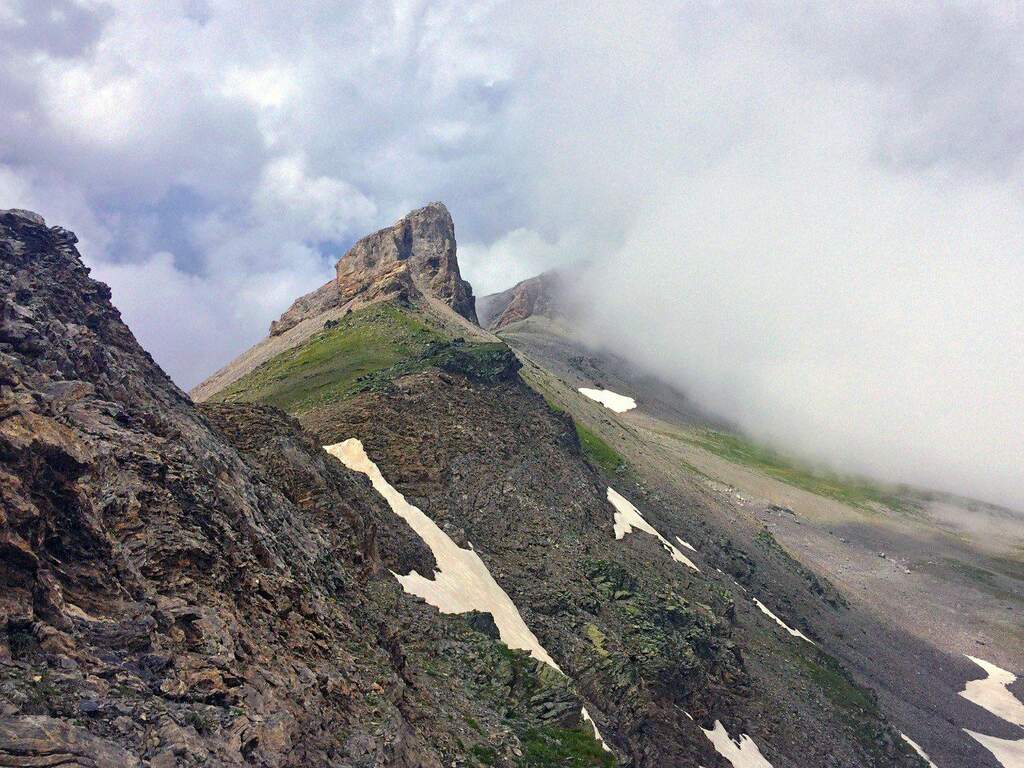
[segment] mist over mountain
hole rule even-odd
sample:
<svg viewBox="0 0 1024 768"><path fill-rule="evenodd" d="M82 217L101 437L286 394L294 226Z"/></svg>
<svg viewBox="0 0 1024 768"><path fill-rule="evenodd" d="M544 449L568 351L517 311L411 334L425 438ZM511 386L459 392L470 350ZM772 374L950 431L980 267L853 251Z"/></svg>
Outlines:
<svg viewBox="0 0 1024 768"><path fill-rule="evenodd" d="M522 0L266 0L0 0L0 622L0 766L220 768L1016 768L1024 767L1024 357L1024 17L1002 0L929 4L600 0L585 5Z"/></svg>
<svg viewBox="0 0 1024 768"><path fill-rule="evenodd" d="M590 259L606 264L589 287L594 337L676 379L751 431L809 455L899 480L962 489L1019 507L1023 497L1014 462L1022 453L1019 403L1022 269L1021 238L1022 22L1012 5L985 2L896 9L877 5L593 3L586 14L544 3L307 3L300 14L291 5L193 2L153 7L56 1L7 3L0 18L4 105L11 118L0 127L0 193L5 205L40 210L78 232L84 252L145 345L184 388L254 342L293 299L327 282L337 259L361 233L387 224L425 200L444 199L457 221L464 274L481 296L547 269Z"/></svg>
<svg viewBox="0 0 1024 768"><path fill-rule="evenodd" d="M944 178L899 176L871 166L866 143L829 152L836 162L827 168L795 162L796 150L772 156L764 144L752 144L728 165L676 185L634 223L620 248L581 275L575 303L586 311L589 342L628 357L683 388L709 409L733 420L754 436L814 460L888 480L968 493L1020 509L1024 504L1019 462L1024 453L1024 403L1019 396L1024 360L1012 351L1024 346L1022 222L1020 205L1006 189L982 186L964 193L950 192Z"/></svg>

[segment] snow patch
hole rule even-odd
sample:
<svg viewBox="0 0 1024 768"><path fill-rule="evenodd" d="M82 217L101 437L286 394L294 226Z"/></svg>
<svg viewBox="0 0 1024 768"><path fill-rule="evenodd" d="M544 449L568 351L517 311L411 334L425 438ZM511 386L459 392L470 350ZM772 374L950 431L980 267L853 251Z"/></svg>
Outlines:
<svg viewBox="0 0 1024 768"><path fill-rule="evenodd" d="M900 735L905 742L932 768L937 768L925 751L915 742L906 735L901 732Z"/></svg>
<svg viewBox="0 0 1024 768"><path fill-rule="evenodd" d="M614 517L614 530L616 539L620 540L628 533L635 529L643 531L656 537L666 551L670 553L672 559L698 571L701 570L677 548L667 540L652 526L642 517L636 507L612 488L608 486L607 493L607 498L616 510Z"/></svg>
<svg viewBox="0 0 1024 768"><path fill-rule="evenodd" d="M732 764L733 768L772 768L771 764L762 756L757 746L747 734L741 734L738 742L734 742L721 722L716 719L713 730L701 729L711 742L718 753Z"/></svg>
<svg viewBox="0 0 1024 768"><path fill-rule="evenodd" d="M992 753L1004 768L1021 768L1024 764L1024 739L1010 740L989 736L964 729L964 731Z"/></svg>
<svg viewBox="0 0 1024 768"><path fill-rule="evenodd" d="M474 550L461 548L421 510L407 501L403 495L386 481L376 464L369 459L360 441L354 437L339 443L324 447L325 451L338 459L349 469L364 474L370 479L374 489L385 499L394 513L403 519L430 548L437 565L433 579L426 579L414 570L407 575L393 574L407 593L418 596L443 613L462 613L475 610L490 613L499 631L501 641L509 647L526 651L535 658L564 674L523 620L517 608L505 592L494 580L487 567ZM582 715L593 727L595 736L606 750L610 750L584 706Z"/></svg>
<svg viewBox="0 0 1024 768"><path fill-rule="evenodd" d="M603 389L583 388L579 388L579 392L590 399L599 402L607 408L617 413L622 413L637 408L634 398L618 394L610 390Z"/></svg>
<svg viewBox="0 0 1024 768"><path fill-rule="evenodd" d="M1008 690L1008 686L1014 683L1016 679L1015 675L987 661L968 655L970 660L982 668L987 674L986 678L968 681L959 695L1006 721L1024 727L1024 705Z"/></svg>
<svg viewBox="0 0 1024 768"><path fill-rule="evenodd" d="M762 613L773 619L776 623L792 636L800 638L813 645L817 644L801 632L800 630L791 628L762 603L754 597L753 600Z"/></svg>
<svg viewBox="0 0 1024 768"><path fill-rule="evenodd" d="M608 752L611 752L611 750L601 735L596 725L585 706L581 710L581 715L584 721L590 724L593 730L594 739L601 743L603 749Z"/></svg>
<svg viewBox="0 0 1024 768"><path fill-rule="evenodd" d="M562 671L526 625L514 603L495 581L486 566L474 550L461 548L421 510L408 502L405 497L385 480L376 464L369 459L358 439L352 438L340 443L325 447L326 451L342 461L345 466L368 477L374 488L388 503L393 512L406 521L429 547L438 566L433 579L428 579L413 571L405 576L394 574L406 592L420 597L443 613L462 613L474 610L491 613L502 640L509 648L520 649L557 670Z"/></svg>
<svg viewBox="0 0 1024 768"><path fill-rule="evenodd" d="M698 551L693 547L693 546L684 540L683 540L678 536L674 537L678 543L682 546L694 552Z"/></svg>

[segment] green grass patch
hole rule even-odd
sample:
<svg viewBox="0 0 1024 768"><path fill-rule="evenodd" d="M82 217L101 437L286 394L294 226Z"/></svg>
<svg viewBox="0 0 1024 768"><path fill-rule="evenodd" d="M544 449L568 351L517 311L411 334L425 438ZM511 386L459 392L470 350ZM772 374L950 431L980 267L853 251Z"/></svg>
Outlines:
<svg viewBox="0 0 1024 768"><path fill-rule="evenodd" d="M877 704L870 692L854 683L842 669L833 657L818 653L816 659L800 654L799 658L810 676L823 691L832 703L850 713L867 715L878 718L879 712Z"/></svg>
<svg viewBox="0 0 1024 768"><path fill-rule="evenodd" d="M866 754L880 763L887 757L881 745L893 739L887 737L884 721L873 692L856 684L834 658L822 652L812 652L812 655L794 654L801 663L810 677L839 711ZM894 739L896 749L908 756L916 756L901 739Z"/></svg>
<svg viewBox="0 0 1024 768"><path fill-rule="evenodd" d="M487 766L492 766L497 764L498 760L498 753L492 748L481 745L474 745L470 750L471 754L475 757L480 764Z"/></svg>
<svg viewBox="0 0 1024 768"><path fill-rule="evenodd" d="M401 362L420 356L431 343L443 340L441 335L410 314L388 302L371 306L346 315L333 326L315 334L301 346L286 351L268 361L212 397L214 401L237 402L268 402L292 413L300 413L322 404L343 398L369 387L376 376Z"/></svg>
<svg viewBox="0 0 1024 768"><path fill-rule="evenodd" d="M614 757L604 750L599 742L591 734L580 730L555 728L550 727L528 732L522 740L524 751L524 765L530 768L553 768L557 767L572 768L610 768L615 765Z"/></svg>
<svg viewBox="0 0 1024 768"><path fill-rule="evenodd" d="M1000 581L999 574L985 568L953 558L946 557L936 561L922 561L914 564L914 569L926 572L948 580L951 573L960 581L968 584L976 589L1000 600L1020 602L1022 598L1020 592L1009 589ZM1008 578L1016 578L1010 574ZM1008 576L1005 572L1002 576Z"/></svg>
<svg viewBox="0 0 1024 768"><path fill-rule="evenodd" d="M393 303L381 303L353 312L314 335L303 344L278 355L213 396L210 400L225 402L267 402L293 414L300 414L347 398L358 393L383 387L398 377L433 368L479 380L496 381L513 377L520 366L514 354L504 343L470 343L460 339L451 339Z"/></svg>
<svg viewBox="0 0 1024 768"><path fill-rule="evenodd" d="M857 508L874 511L879 504L897 511L912 512L907 499L894 490L889 490L862 478L841 476L826 470L821 470L802 465L786 457L772 449L736 435L711 429L703 429L682 437L684 440L731 462L749 467L773 478L824 497L831 498Z"/></svg>
<svg viewBox="0 0 1024 768"><path fill-rule="evenodd" d="M612 473L619 469L624 463L622 457L597 435L575 420L575 428L584 456L590 461L606 473Z"/></svg>

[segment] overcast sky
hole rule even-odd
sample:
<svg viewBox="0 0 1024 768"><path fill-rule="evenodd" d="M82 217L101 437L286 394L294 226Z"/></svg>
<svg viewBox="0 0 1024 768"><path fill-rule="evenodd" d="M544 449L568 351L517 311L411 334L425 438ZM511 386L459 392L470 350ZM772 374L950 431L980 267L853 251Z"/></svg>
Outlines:
<svg viewBox="0 0 1024 768"><path fill-rule="evenodd" d="M0 0L0 207L27 207L78 233L85 259L106 282L136 335L181 386L188 388L259 338L292 299L329 279L334 262L356 238L431 200L445 200L455 217L462 269L480 296L547 268L585 257L599 266L584 288L595 310L587 328L592 338L636 357L763 438L849 468L1024 505L1024 186L1024 30L1015 4L626 2L575 4L543 2L311 2Z"/></svg>

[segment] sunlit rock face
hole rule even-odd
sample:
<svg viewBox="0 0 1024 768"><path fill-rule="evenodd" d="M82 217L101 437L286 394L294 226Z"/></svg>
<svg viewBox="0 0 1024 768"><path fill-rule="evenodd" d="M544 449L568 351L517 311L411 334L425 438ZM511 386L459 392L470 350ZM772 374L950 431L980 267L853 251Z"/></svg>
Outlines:
<svg viewBox="0 0 1024 768"><path fill-rule="evenodd" d="M435 202L409 213L393 225L362 238L336 263L334 279L314 291L299 298L270 326L270 336L279 336L306 319L316 317L336 308L355 307L391 298L411 302L424 297L442 302L466 319L477 323L476 302L471 285L460 276L453 220L443 203Z"/></svg>
<svg viewBox="0 0 1024 768"><path fill-rule="evenodd" d="M383 294L411 290L440 300L466 319L477 322L474 296L470 284L462 279L457 259L454 225L447 208L439 201L411 212L393 225L360 239L336 264L336 281L340 295L346 300L369 290Z"/></svg>

